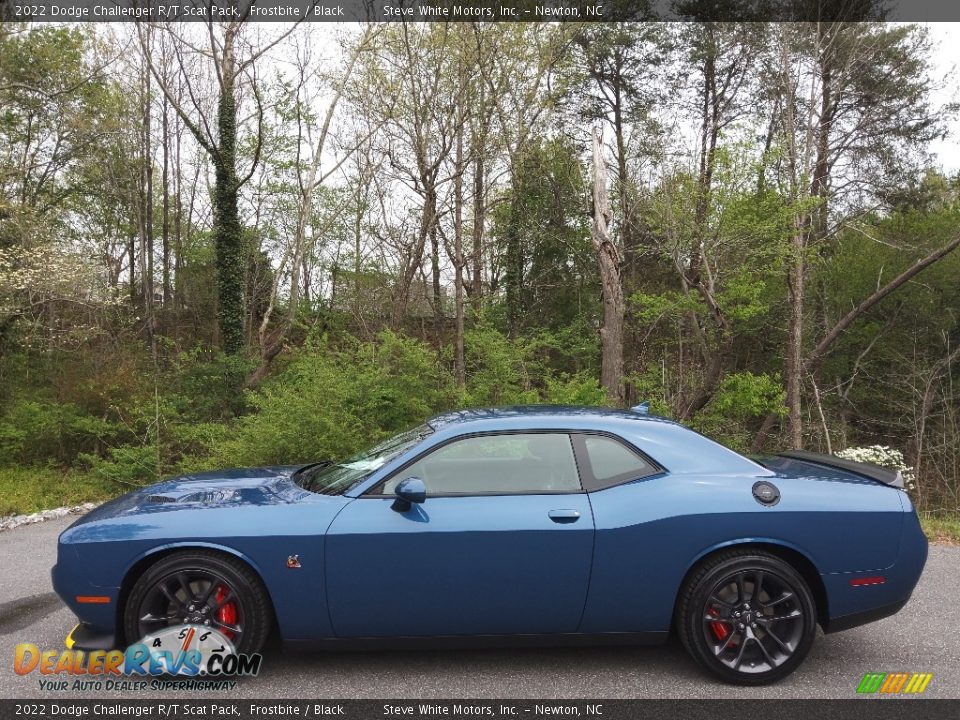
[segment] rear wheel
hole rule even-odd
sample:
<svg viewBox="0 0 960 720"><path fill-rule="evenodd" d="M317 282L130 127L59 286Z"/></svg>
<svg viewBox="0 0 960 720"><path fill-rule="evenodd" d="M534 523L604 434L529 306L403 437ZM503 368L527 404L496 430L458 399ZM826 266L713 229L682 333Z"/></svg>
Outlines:
<svg viewBox="0 0 960 720"><path fill-rule="evenodd" d="M805 581L795 569L778 557L758 551L729 551L710 558L695 570L682 589L677 614L677 623L682 641L688 652L704 669L725 682L744 685L762 685L782 679L798 667L811 648L816 633L816 613L813 598Z"/></svg>
<svg viewBox="0 0 960 720"><path fill-rule="evenodd" d="M271 624L272 615L266 591L257 575L246 565L238 560L216 552L198 550L179 552L162 559L148 569L136 582L126 602L124 612L124 630L128 643L168 627L186 624L204 625L219 631L231 641L238 652L251 653L259 651L266 640Z"/></svg>

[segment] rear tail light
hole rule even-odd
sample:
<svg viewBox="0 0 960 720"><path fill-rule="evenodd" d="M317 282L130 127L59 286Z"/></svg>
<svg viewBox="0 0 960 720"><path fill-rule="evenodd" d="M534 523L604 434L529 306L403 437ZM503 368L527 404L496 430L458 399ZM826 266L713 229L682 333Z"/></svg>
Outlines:
<svg viewBox="0 0 960 720"><path fill-rule="evenodd" d="M880 585L885 583L885 576L872 576L870 577L854 578L849 581L849 584L854 587L868 586L875 585Z"/></svg>

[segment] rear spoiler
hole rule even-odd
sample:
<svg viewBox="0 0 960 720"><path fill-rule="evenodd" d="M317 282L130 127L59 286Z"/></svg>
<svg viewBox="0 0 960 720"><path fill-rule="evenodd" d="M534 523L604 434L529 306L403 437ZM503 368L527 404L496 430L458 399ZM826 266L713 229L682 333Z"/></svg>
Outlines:
<svg viewBox="0 0 960 720"><path fill-rule="evenodd" d="M883 467L875 464L859 462L830 455L799 450L778 453L779 456L843 470L871 479L896 488L904 489L905 485L902 474L899 470Z"/></svg>

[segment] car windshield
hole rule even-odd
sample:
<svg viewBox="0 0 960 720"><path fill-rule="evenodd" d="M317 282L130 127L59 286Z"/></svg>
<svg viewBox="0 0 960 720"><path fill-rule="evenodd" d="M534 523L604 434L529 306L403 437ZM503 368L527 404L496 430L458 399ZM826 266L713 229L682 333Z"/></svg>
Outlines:
<svg viewBox="0 0 960 720"><path fill-rule="evenodd" d="M306 466L294 475L294 479L301 487L312 492L329 495L341 494L395 457L409 449L433 431L429 425L424 424L413 429L396 435L369 449L336 463L327 462Z"/></svg>

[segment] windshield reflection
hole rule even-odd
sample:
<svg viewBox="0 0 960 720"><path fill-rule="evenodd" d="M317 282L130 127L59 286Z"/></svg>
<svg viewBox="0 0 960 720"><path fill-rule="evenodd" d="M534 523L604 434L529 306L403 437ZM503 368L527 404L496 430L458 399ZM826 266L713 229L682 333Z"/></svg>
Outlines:
<svg viewBox="0 0 960 720"><path fill-rule="evenodd" d="M309 466L295 475L293 479L303 488L316 493L330 495L341 494L400 454L418 443L433 431L429 425L425 424L394 436L375 446L336 463L325 463Z"/></svg>

